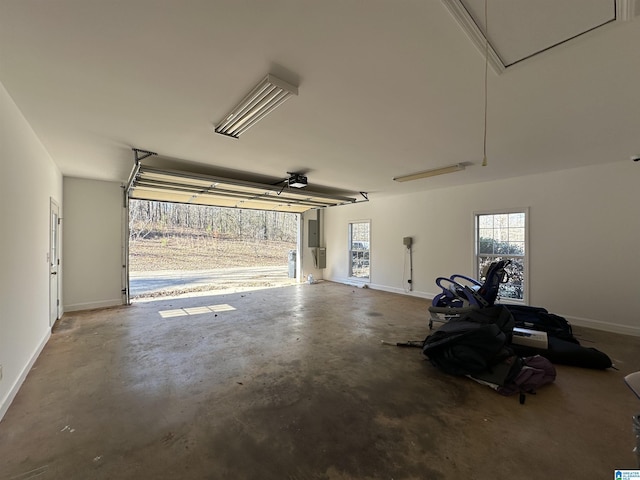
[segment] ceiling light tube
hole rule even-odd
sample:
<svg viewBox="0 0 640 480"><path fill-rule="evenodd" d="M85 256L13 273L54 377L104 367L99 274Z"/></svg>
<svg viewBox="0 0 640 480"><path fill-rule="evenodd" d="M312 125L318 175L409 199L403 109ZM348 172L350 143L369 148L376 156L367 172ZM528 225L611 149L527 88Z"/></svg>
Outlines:
<svg viewBox="0 0 640 480"><path fill-rule="evenodd" d="M235 130L235 134L239 135L241 134L260 120L285 101L289 96L284 92L280 92L276 97L272 99L267 103L255 107L251 111L247 113L247 118L243 125L239 125Z"/></svg>
<svg viewBox="0 0 640 480"><path fill-rule="evenodd" d="M436 169L429 170L407 175L395 177L393 179L394 181L401 182L409 181L441 175L463 170L466 169L464 165L460 163Z"/></svg>
<svg viewBox="0 0 640 480"><path fill-rule="evenodd" d="M267 97L272 94L274 88L269 88L266 85L265 88L251 94L249 99L236 106L234 110L228 114L225 118L216 128L216 130L227 132L239 124L245 122L248 117L250 118L254 111L259 109L260 102L264 102Z"/></svg>
<svg viewBox="0 0 640 480"><path fill-rule="evenodd" d="M216 133L237 138L249 128L276 108L289 98L290 96L298 94L298 88L272 75L267 75L246 97L217 124L214 130Z"/></svg>
<svg viewBox="0 0 640 480"><path fill-rule="evenodd" d="M254 88L225 118L218 126L222 128L230 124L236 116L243 115L246 111L250 109L261 99L270 94L274 87L269 84L263 82Z"/></svg>

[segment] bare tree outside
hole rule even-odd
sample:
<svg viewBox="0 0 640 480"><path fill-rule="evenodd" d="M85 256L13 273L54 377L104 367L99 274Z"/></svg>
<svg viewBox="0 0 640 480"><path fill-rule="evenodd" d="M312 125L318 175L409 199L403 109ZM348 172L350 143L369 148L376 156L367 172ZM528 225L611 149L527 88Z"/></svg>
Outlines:
<svg viewBox="0 0 640 480"><path fill-rule="evenodd" d="M369 278L370 274L370 221L364 221L362 222L353 222L349 224L349 249L350 263L349 268L351 277L364 278Z"/></svg>
<svg viewBox="0 0 640 480"><path fill-rule="evenodd" d="M243 267L282 267L283 274L286 278L289 251L296 249L298 215L293 213L250 210L139 200L131 200L129 207L129 270L134 275L138 272L181 271L197 271Z"/></svg>
<svg viewBox="0 0 640 480"><path fill-rule="evenodd" d="M505 283L500 285L499 292L500 297L520 300L524 300L525 278L525 238L526 218L524 212L513 212L509 213L483 214L477 215L477 263L478 279L490 263L502 260L512 261L506 269L508 279Z"/></svg>

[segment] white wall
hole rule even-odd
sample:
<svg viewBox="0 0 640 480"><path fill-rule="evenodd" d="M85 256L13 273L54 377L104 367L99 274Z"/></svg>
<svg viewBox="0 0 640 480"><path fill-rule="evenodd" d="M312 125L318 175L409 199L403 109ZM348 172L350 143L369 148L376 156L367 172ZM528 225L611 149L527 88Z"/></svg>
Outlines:
<svg viewBox="0 0 640 480"><path fill-rule="evenodd" d="M64 299L65 311L83 310L118 305L122 304L122 234L123 190L119 183L64 177L64 193L65 211L63 221L64 236L63 240L62 261L64 272Z"/></svg>
<svg viewBox="0 0 640 480"><path fill-rule="evenodd" d="M347 235L348 221L371 218L371 287L404 294L403 267L407 250L402 244L403 236L414 237L414 295L430 298L439 291L434 282L436 277L460 273L473 276L473 212L504 208L529 207L530 304L547 308L551 312L567 317L573 324L640 336L640 164L628 161L616 163L400 196L326 210L324 226L328 260L324 279L348 283Z"/></svg>
<svg viewBox="0 0 640 480"><path fill-rule="evenodd" d="M0 361L3 373L0 383L0 420L6 411L36 358L50 336L49 317L49 266L47 256L49 249L49 218L51 197L62 207L62 176L46 150L9 95L0 83L0 216L3 225L0 240Z"/></svg>

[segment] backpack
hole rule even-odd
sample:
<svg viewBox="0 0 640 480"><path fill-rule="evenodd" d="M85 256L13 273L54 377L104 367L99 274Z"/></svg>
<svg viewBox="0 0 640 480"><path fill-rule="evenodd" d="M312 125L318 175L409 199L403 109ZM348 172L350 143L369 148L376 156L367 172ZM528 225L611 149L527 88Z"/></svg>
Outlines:
<svg viewBox="0 0 640 480"><path fill-rule="evenodd" d="M524 405L526 393L535 394L537 389L547 384L554 382L556 375L556 370L552 363L547 359L539 355L521 358L515 355L504 360L501 365L494 369L497 372L484 372L478 375L472 375L469 377L492 388L502 395L508 396L518 394L520 403ZM501 370L505 370L508 374L501 376L495 374Z"/></svg>

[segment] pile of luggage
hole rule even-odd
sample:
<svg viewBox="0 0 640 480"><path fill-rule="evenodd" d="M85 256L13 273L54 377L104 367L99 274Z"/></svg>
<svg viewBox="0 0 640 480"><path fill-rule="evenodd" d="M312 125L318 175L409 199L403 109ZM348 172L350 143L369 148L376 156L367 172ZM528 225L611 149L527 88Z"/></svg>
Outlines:
<svg viewBox="0 0 640 480"><path fill-rule="evenodd" d="M520 394L520 402L524 403L525 393L533 393L538 388L555 380L556 374L554 364L562 364L595 369L606 369L612 367L612 362L606 354L596 349L582 346L573 334L571 326L567 320L540 307L518 306L495 304L499 286L504 280L508 261L499 261L490 265L484 284L474 280L470 285L461 284L458 279L472 280L457 274L449 278L439 277L436 282L443 290L434 300L429 310L431 314L430 328L437 315L444 316L443 325L425 339L422 345L423 354L439 369L453 375L464 375L493 388L503 395Z"/></svg>

